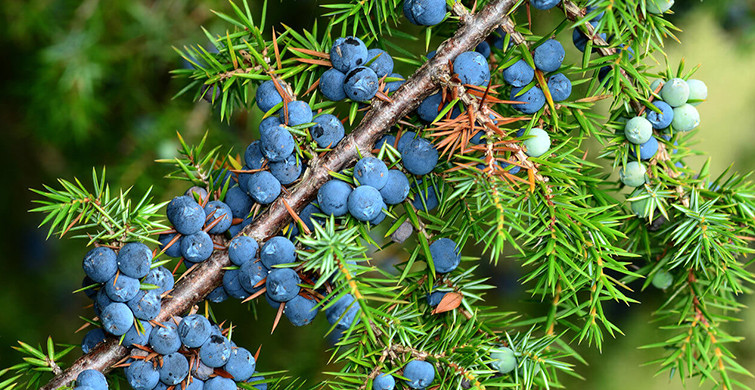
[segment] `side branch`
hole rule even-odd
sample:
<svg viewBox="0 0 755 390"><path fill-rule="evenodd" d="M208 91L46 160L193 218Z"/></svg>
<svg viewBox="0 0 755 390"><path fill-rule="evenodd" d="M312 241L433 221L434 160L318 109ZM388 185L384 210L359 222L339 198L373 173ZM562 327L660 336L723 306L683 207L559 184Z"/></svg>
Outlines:
<svg viewBox="0 0 755 390"><path fill-rule="evenodd" d="M244 228L240 234L248 235L258 241L263 241L276 234L292 220L285 204L296 210L300 210L316 196L317 191L330 177L329 172L341 170L356 160L359 151L369 151L380 136L385 133L402 118L418 106L421 101L435 90L440 80L449 73L448 65L458 55L473 48L493 31L516 2L516 0L494 0L479 12L469 17L452 38L441 44L433 58L418 69L392 97L392 101L388 102L375 100L360 124L331 151L320 158L315 157L299 183L293 190L276 201L252 224ZM177 282L173 291L162 301L162 309L155 321L162 322L174 315L178 315L190 309L221 283L223 272L222 268L231 265L226 251L215 251L212 256ZM117 340L110 338L92 351L77 360L61 374L56 376L41 389L46 390L57 389L73 381L81 371L88 369L108 372L113 364L127 356L129 350L117 344Z"/></svg>

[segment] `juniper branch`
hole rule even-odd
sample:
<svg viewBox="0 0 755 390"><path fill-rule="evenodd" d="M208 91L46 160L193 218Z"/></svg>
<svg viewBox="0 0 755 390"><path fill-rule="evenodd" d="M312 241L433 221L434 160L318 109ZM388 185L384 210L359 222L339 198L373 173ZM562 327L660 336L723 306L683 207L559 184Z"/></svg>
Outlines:
<svg viewBox="0 0 755 390"><path fill-rule="evenodd" d="M301 210L315 195L320 186L330 178L330 171L339 171L356 160L360 151L369 151L377 139L417 106L426 97L436 90L440 81L449 75L449 62L463 52L472 49L493 31L516 2L515 0L494 0L478 13L462 18L463 23L452 38L440 45L435 56L417 70L393 96L390 102L376 100L359 125L330 152L321 157L315 157L311 162L311 168L307 170L298 186L269 206L266 212L240 232L261 242L276 234L292 219L285 204L296 210ZM216 251L212 256L178 282L169 297L163 301L161 311L155 320L159 322L186 311L202 299L220 284L223 272L222 268L230 264L226 251ZM111 338L88 354L80 358L61 374L54 376L41 390L57 389L73 381L81 370L92 369L108 372L113 364L125 357L128 351Z"/></svg>

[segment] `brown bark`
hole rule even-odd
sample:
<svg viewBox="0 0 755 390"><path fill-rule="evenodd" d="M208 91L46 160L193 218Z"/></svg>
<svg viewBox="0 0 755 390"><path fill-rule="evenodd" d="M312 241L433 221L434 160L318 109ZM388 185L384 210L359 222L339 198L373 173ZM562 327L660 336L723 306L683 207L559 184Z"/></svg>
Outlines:
<svg viewBox="0 0 755 390"><path fill-rule="evenodd" d="M334 150L310 161L309 168L304 174L298 185L273 203L250 225L241 232L261 242L277 234L291 219L284 202L298 212L316 196L317 191L329 178L329 172L342 170L357 159L357 150L369 151L380 136L385 133L403 117L416 108L422 100L436 90L441 76L448 75L450 62L462 52L471 50L496 28L516 1L512 0L494 0L478 13L463 18L464 22L453 37L441 44L433 58L418 69L392 97L390 102L374 100L372 106L358 126L338 144ZM200 264L176 283L174 290L163 301L161 311L155 321L163 321L173 315L179 315L187 311L221 283L223 273L222 268L231 264L225 251L215 251L210 259ZM108 372L113 364L127 356L128 349L117 344L117 340L111 338L77 360L61 374L56 376L41 389L45 390L56 389L73 381L82 370L91 369Z"/></svg>

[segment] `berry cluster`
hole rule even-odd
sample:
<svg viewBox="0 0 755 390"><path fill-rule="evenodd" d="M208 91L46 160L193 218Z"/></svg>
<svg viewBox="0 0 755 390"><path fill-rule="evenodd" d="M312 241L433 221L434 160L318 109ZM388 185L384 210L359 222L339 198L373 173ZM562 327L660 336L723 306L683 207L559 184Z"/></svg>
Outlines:
<svg viewBox="0 0 755 390"><path fill-rule="evenodd" d="M328 99L334 101L340 101L346 98L356 101L367 101L373 98L379 90L380 80L388 77L394 80L386 83L387 92L392 92L398 89L403 83L403 76L393 72L394 63L391 56L383 50L375 48L369 50L361 39L352 36L337 38L330 51L330 60L333 67L324 72L319 81L320 92Z"/></svg>
<svg viewBox="0 0 755 390"><path fill-rule="evenodd" d="M523 102L512 106L524 114L532 114L542 109L546 101L544 93L539 86L534 86L528 89L525 88L534 80L535 70L528 63L521 59L504 69L503 76L505 82L513 87L511 91L511 100ZM565 51L561 43L554 39L549 39L534 49L533 58L536 69L544 73L556 72L562 65L565 55ZM571 81L562 73L555 73L548 77L547 84L548 89L554 102L564 101L570 96L572 89Z"/></svg>
<svg viewBox="0 0 755 390"><path fill-rule="evenodd" d="M237 346L225 336L229 330L223 331L219 326L211 324L207 318L197 314L192 314L182 318L177 317L154 326L146 322L142 333L124 371L127 382L133 389L142 390L178 388L196 390L232 390L237 388L236 383L245 382L258 382L265 379L260 376L255 376L256 358L247 350ZM265 389L267 384L256 384L257 389Z"/></svg>
<svg viewBox="0 0 755 390"><path fill-rule="evenodd" d="M660 91L659 96L662 100L657 100L652 103L653 107L644 116L640 114L628 120L624 126L624 134L629 143L629 155L638 160L649 160L655 156L659 146L658 140L654 135L654 130L661 132L663 138L670 142L673 132L688 132L696 128L700 123L700 115L695 107L707 98L707 87L702 81L694 79L685 80L680 78L674 78L664 82L658 79L651 84L651 90ZM632 187L639 187L646 183L646 168L638 161L630 161L620 172L620 178L623 184Z"/></svg>
<svg viewBox="0 0 755 390"><path fill-rule="evenodd" d="M403 375L406 386L412 389L425 389L435 380L435 368L431 363L421 360L410 360L403 368ZM374 379L372 387L373 390L393 390L396 382L392 375L380 372Z"/></svg>
<svg viewBox="0 0 755 390"><path fill-rule="evenodd" d="M154 319L161 309L161 294L173 288L174 281L172 273L164 267L159 266L152 268L153 252L145 244L132 242L122 246L117 252L109 247L102 246L91 249L84 257L83 268L86 275L83 283L87 296L94 301L94 309L101 321L104 331L115 336L122 336L134 331L135 319L147 321ZM87 335L83 346L85 353L104 338L104 333L100 330Z"/></svg>

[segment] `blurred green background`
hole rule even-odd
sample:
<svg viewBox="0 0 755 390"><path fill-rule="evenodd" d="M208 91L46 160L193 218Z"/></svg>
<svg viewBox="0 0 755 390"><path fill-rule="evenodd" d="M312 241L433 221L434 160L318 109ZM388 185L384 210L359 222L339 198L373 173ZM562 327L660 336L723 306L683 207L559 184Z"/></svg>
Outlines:
<svg viewBox="0 0 755 390"><path fill-rule="evenodd" d="M100 0L6 0L0 3L0 124L5 139L0 144L0 163L6 167L6 190L0 192L3 225L0 250L0 368L15 363L17 356L9 347L19 339L35 344L52 335L57 342L77 344L83 335L73 333L82 324L79 315L91 315L84 294L72 295L82 279L80 260L86 250L81 241L45 239L46 231L37 227L42 216L28 213L33 197L28 188L38 188L59 178L79 177L89 184L91 168L107 166L109 179L114 188L134 186L137 195L153 185L156 201L166 200L185 189L183 184L162 179L168 170L152 161L172 156L177 146L175 132L180 131L188 141L196 141L208 130L211 144L224 144L240 150L251 140L260 112L255 108L224 123L206 102L192 102L189 95L173 100L183 81L172 79L168 71L186 65L171 47L206 41L199 25L216 34L227 29L209 10L230 11L226 0L180 1ZM668 62L675 65L683 57L689 66L702 65L695 77L705 81L709 89L708 102L698 106L702 119L698 148L710 154L715 174L733 163L739 172L755 169L755 109L755 5L746 1L679 1L669 18L683 30L678 36L683 44L667 41ZM606 342L602 354L592 348L580 347L590 365L576 367L585 380L567 380L567 388L602 389L663 389L680 387L678 380L654 375L655 366L640 367L641 363L657 356L655 351L640 351L636 347L662 338L648 323L661 298L655 291L640 294L643 304L629 309L615 307L615 316L621 318L626 335ZM293 374L316 378L327 362L330 341L322 336L327 328L323 319L304 329L295 329L284 320L273 336L269 333L274 311L263 303L255 314L247 307L230 302L219 307L219 315L244 328L235 335L240 344L253 350L262 345L260 370L290 369ZM318 2L301 0L280 2L271 0L268 21L309 28ZM517 265L505 262L500 268L491 271L500 288L489 297L508 311L523 297L516 283ZM733 333L747 338L737 349L740 364L755 371L755 310L749 309L740 315L744 321L731 326ZM254 15L259 13L262 1L250 0ZM557 12L546 13L544 24L560 16ZM401 256L397 251L377 254L381 257ZM688 162L694 167L702 165L703 157ZM295 5L304 11L288 12ZM743 380L754 387L753 379ZM398 68L406 75L411 70Z"/></svg>

